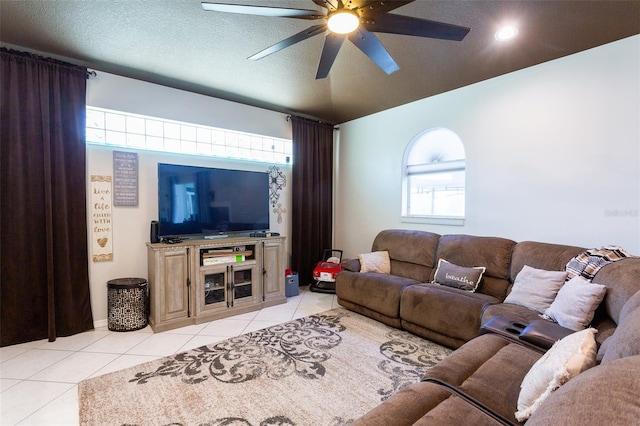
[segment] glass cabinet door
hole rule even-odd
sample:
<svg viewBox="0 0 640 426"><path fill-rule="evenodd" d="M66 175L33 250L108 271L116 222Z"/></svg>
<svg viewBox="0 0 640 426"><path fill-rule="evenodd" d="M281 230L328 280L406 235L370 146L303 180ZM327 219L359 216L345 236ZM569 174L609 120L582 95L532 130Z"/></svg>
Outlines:
<svg viewBox="0 0 640 426"><path fill-rule="evenodd" d="M219 272L204 273L204 277L203 296L205 310L210 305L222 303L226 302L226 273L223 271Z"/></svg>
<svg viewBox="0 0 640 426"><path fill-rule="evenodd" d="M243 305L247 303L253 303L257 297L256 284L252 281L255 277L256 269L255 265L244 265L240 266L232 265L227 265L223 267L217 267L208 271L203 271L201 277L201 283L199 286L199 312L211 312L221 309L231 308L238 304Z"/></svg>
<svg viewBox="0 0 640 426"><path fill-rule="evenodd" d="M234 268L233 272L233 276L234 300L237 300L246 298L250 298L253 296L252 273L252 268L244 269L238 269Z"/></svg>

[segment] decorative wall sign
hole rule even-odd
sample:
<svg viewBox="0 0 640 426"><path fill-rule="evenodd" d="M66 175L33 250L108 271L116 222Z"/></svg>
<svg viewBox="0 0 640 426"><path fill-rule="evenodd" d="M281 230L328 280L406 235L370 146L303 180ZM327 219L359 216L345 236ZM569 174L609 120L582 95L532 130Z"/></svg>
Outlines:
<svg viewBox="0 0 640 426"><path fill-rule="evenodd" d="M269 174L270 196L270 200L273 208L275 207L280 196L279 191L283 189L286 185L286 176L281 172L277 166L273 166L268 169Z"/></svg>
<svg viewBox="0 0 640 426"><path fill-rule="evenodd" d="M112 180L111 176L107 176L91 175L91 218L92 240L92 253L94 262L109 261L113 260L113 254L112 235L113 231L112 210Z"/></svg>
<svg viewBox="0 0 640 426"><path fill-rule="evenodd" d="M114 206L138 206L138 153L113 151L114 189Z"/></svg>

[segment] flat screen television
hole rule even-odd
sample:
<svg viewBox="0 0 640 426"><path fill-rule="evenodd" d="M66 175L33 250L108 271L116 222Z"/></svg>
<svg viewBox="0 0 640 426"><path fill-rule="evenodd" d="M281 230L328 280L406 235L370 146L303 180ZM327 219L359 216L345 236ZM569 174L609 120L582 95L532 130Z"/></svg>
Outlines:
<svg viewBox="0 0 640 426"><path fill-rule="evenodd" d="M167 164L159 163L158 168L158 200L159 236L179 236L184 237L200 235L204 237L256 231L265 231L269 229L269 176L267 172L259 172Z"/></svg>

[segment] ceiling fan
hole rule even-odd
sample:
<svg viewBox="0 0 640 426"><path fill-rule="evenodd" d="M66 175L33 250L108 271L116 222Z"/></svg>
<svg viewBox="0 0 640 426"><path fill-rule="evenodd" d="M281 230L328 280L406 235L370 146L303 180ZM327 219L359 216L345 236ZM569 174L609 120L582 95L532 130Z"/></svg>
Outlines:
<svg viewBox="0 0 640 426"><path fill-rule="evenodd" d="M257 60L297 43L319 34L327 33L315 79L321 79L327 76L343 42L347 38L355 45L388 75L400 68L378 39L373 33L378 32L457 41L461 41L471 29L466 27L407 16L387 13L415 0L311 0L327 11L222 3L202 2L202 7L209 11L311 20L323 20L324 22L310 27L249 57L250 60Z"/></svg>

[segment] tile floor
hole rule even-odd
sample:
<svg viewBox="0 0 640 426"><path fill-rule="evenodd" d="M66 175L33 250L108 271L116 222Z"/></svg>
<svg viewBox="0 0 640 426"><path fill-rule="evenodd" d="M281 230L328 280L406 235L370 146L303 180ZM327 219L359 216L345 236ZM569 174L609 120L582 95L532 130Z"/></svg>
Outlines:
<svg viewBox="0 0 640 426"><path fill-rule="evenodd" d="M58 338L54 343L44 340L0 348L0 425L78 425L78 383L82 380L194 348L255 330L338 307L335 295L309 292L307 287L301 287L299 296L288 298L287 303L250 313L210 322L154 334L149 326L143 330L128 332L111 332L105 327L68 337Z"/></svg>

